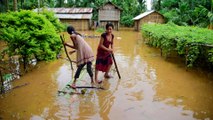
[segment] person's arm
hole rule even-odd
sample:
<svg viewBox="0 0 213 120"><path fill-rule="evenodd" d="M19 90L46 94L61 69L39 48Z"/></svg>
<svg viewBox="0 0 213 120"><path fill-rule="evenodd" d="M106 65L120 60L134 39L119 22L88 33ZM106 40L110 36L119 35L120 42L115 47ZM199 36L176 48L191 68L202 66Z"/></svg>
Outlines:
<svg viewBox="0 0 213 120"><path fill-rule="evenodd" d="M114 48L113 46L113 42L111 45L112 52Z"/></svg>
<svg viewBox="0 0 213 120"><path fill-rule="evenodd" d="M114 48L113 44L114 46L113 42L114 44L114 35L112 35L112 39L111 43L112 41L111 46L112 51Z"/></svg>
<svg viewBox="0 0 213 120"><path fill-rule="evenodd" d="M114 51L113 50L113 49L108 48L103 45L104 39L102 36L99 43L99 47L104 50L110 52Z"/></svg>
<svg viewBox="0 0 213 120"><path fill-rule="evenodd" d="M71 48L76 49L77 49L77 48L74 42L73 41L76 40L74 36L70 36L71 40L72 39L73 45L67 44L69 43L64 43L65 45Z"/></svg>
<svg viewBox="0 0 213 120"><path fill-rule="evenodd" d="M70 55L76 52L76 50L71 50L73 51L69 51L69 53Z"/></svg>
<svg viewBox="0 0 213 120"><path fill-rule="evenodd" d="M75 47L74 46L67 43L65 43L63 44L71 48L75 49Z"/></svg>

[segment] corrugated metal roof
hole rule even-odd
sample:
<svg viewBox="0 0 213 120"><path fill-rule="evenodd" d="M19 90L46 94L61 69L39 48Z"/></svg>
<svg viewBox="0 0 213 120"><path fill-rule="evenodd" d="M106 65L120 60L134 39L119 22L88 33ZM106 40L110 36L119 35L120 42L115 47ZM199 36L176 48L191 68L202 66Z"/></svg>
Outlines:
<svg viewBox="0 0 213 120"><path fill-rule="evenodd" d="M56 14L54 15L60 19L91 19L92 18L92 14Z"/></svg>
<svg viewBox="0 0 213 120"><path fill-rule="evenodd" d="M44 8L48 10L48 11L52 11L54 12L56 17L60 19L91 19L92 17L92 12L93 8ZM34 9L35 13L36 11L37 13L38 9ZM42 9L42 8L40 9L41 11Z"/></svg>
<svg viewBox="0 0 213 120"><path fill-rule="evenodd" d="M80 13L84 14L88 13L92 13L93 9L94 8L44 8L51 11L52 11L56 13L69 14L80 14ZM36 11L38 11L37 7L34 11L38 12Z"/></svg>
<svg viewBox="0 0 213 120"><path fill-rule="evenodd" d="M150 10L152 11L148 11L143 13L139 15L132 19L134 20L138 20L156 11L154 10Z"/></svg>

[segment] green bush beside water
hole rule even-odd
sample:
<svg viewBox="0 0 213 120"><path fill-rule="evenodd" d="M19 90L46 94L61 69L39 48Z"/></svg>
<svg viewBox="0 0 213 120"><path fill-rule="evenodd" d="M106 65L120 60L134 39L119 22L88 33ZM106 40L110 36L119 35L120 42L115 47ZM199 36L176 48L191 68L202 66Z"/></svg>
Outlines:
<svg viewBox="0 0 213 120"><path fill-rule="evenodd" d="M213 31L208 29L203 28L193 27L178 26L171 23L167 23L169 24L144 24L142 27L142 33L144 37L148 39L147 43L151 46L158 47L156 48L161 48L164 55L167 56L173 51L177 51L180 56L185 55L186 57L187 67L191 67L195 65L196 64L200 64L200 63L204 64L208 63L208 67L213 65Z"/></svg>
<svg viewBox="0 0 213 120"><path fill-rule="evenodd" d="M0 40L1 40L5 41L8 47L2 51L0 51L1 52L9 55L10 56L16 55L20 55L27 61L33 58L35 58L40 61L43 60L47 61L55 59L57 54L60 52L62 46L58 32L59 32L64 29L63 28L59 21L55 18L53 13L45 11L41 12L41 14L39 14L35 12L27 10L23 10L19 12L7 12L9 13L0 14Z"/></svg>

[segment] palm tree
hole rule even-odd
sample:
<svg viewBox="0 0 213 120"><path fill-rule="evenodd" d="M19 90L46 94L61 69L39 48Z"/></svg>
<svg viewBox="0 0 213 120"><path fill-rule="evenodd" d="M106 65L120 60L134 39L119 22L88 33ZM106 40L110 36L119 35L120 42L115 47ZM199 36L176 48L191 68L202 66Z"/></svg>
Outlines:
<svg viewBox="0 0 213 120"><path fill-rule="evenodd" d="M8 0L5 0L6 10L7 12L9 9L9 4Z"/></svg>
<svg viewBox="0 0 213 120"><path fill-rule="evenodd" d="M17 0L13 0L13 5L14 11L17 11L18 10L17 5Z"/></svg>

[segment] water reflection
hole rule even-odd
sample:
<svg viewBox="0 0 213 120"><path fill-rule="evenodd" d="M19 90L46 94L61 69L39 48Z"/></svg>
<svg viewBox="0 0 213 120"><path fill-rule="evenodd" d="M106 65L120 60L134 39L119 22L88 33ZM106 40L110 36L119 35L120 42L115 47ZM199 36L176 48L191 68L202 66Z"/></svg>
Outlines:
<svg viewBox="0 0 213 120"><path fill-rule="evenodd" d="M1 82L0 86L1 90L0 93L4 93L11 89L13 89L21 86L17 86L13 87L11 82L16 79L20 79L21 75L22 75L28 71L32 70L37 64L37 60L35 59L30 60L27 64L27 69L23 69L24 63L23 64L23 60L20 56L16 55L17 56L12 56L7 60L1 59L0 62L0 82Z"/></svg>
<svg viewBox="0 0 213 120"><path fill-rule="evenodd" d="M115 41L115 55L122 78L120 81L114 72L114 78L108 80L104 80L104 86L107 90L103 91L93 90L90 91L91 94L85 95L74 95L67 98L62 96L59 98L66 100L66 101L57 100L59 106L58 110L55 114L56 117L62 119L108 119L133 119L138 120L145 119L154 120L158 119L169 120L173 119L190 120L201 118L205 119L211 118L212 114L207 111L212 111L211 108L197 106L197 103L192 101L197 95L193 94L193 91L188 91L187 87L194 84L193 88L200 84L192 81L197 78L199 82L204 81L202 77L194 76L191 72L187 73L184 67L176 66L175 64L165 61L160 55L159 51L151 48L151 49L144 45L139 41L132 39L135 35L128 32L124 32L125 36L124 38L121 34L121 39ZM71 79L69 71L67 66L62 66L59 71L64 71L59 74L59 79ZM97 40L87 38L88 42L93 47L94 51L97 46ZM203 104L209 107L211 99L207 98ZM63 86L67 82L59 82L59 86ZM82 83L87 83L88 75ZM213 87L209 84L209 93ZM194 106L189 105L192 102ZM206 116L202 116L205 112ZM186 85L188 80L189 85ZM196 109L201 112L196 112ZM201 87L200 89L206 90ZM186 76L192 76L190 78ZM199 98L195 99L199 101Z"/></svg>
<svg viewBox="0 0 213 120"><path fill-rule="evenodd" d="M115 81L115 79L113 83L109 83L111 82L105 78L103 86L106 90L90 89L85 89L86 93L86 94L81 95L77 94L71 95L67 94L57 97L56 104L58 106L58 110L57 111L54 115L57 119L80 119L78 120L85 119L110 119L108 116L109 113L115 97L113 94L117 89L119 85L119 81ZM65 87L68 82L66 79L72 79L69 77L64 77L62 76L67 76L67 74L71 74L70 73L66 71L70 71L66 64L64 64L59 70L57 79L59 83L59 88L61 88ZM89 76L86 73L85 76L80 80L82 81L78 81L77 85L82 86L89 86L90 84ZM112 71L112 74L116 76L115 72ZM77 92L81 92L78 88ZM115 85L114 82L115 82L117 83Z"/></svg>
<svg viewBox="0 0 213 120"><path fill-rule="evenodd" d="M141 34L133 31L120 31L114 32L115 36L115 56L122 79L119 79L113 67L111 73L114 77L110 79L104 79L101 72L99 78L104 80L103 87L107 90L89 89L84 89L86 94L71 94L58 95L56 90L62 90L72 79L72 73L75 71L71 71L69 62L64 59L60 59L52 63L44 63L36 70L22 78L17 82L21 83L29 81L30 85L14 91L0 99L1 108L7 111L5 112L0 109L0 117L12 119L8 111L18 113L20 113L19 119L57 119L61 120L76 119L95 119L112 120L116 119L135 120L180 120L213 119L213 107L212 103L213 99L213 85L212 78L198 71L186 71L184 66L185 65L179 62L178 58L174 58L174 62L166 60L160 56L160 51L146 46L141 39ZM95 55L99 39L99 38L85 37L86 41L91 45ZM86 72L80 81L76 84L90 86L90 81L89 76ZM97 33L90 31L85 31L80 33L90 36L97 36ZM21 101L24 95L25 100L25 104ZM74 60L76 56L70 56ZM76 70L76 66L74 64L74 70ZM68 89L68 93L72 90ZM80 88L77 92L81 92ZM28 112L23 113L23 110ZM16 99L12 96L15 95ZM43 98L49 98L49 100Z"/></svg>
<svg viewBox="0 0 213 120"><path fill-rule="evenodd" d="M132 62L127 59L124 61L129 63L129 67L127 65L128 71L123 71L121 73L125 74L125 79L122 79L121 88L123 90L120 90L118 95L114 95L119 97L119 98L118 102L115 102L114 106L111 111L113 120L118 118L121 119L125 118L126 119L138 119L136 120L144 119L148 119L152 120L161 119L166 120L177 119L186 120L193 119L192 115L193 115L191 111L184 110L182 106L177 106L169 105L155 98L156 94L156 88L159 81L156 81L158 78L156 74L156 69L148 65L147 62L142 59L141 56L137 55L132 60ZM113 114L114 112L112 111L118 111L118 107L120 109L118 113L119 113L119 115ZM121 102L126 103L121 105L120 107ZM127 66L123 66L122 70ZM184 113L184 115L181 114ZM127 116L130 115L132 116Z"/></svg>

